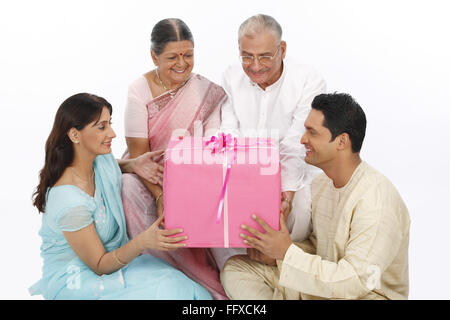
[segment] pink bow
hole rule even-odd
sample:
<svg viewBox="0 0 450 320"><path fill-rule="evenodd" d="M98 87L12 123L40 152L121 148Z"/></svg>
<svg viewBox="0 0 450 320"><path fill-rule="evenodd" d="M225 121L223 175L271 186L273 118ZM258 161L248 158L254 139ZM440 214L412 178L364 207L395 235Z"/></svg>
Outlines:
<svg viewBox="0 0 450 320"><path fill-rule="evenodd" d="M235 161L236 157L237 143L237 138L233 138L231 134L224 135L226 134L221 133L217 136L212 136L209 141L207 141L205 145L207 146L212 143L213 145L211 152L211 154L223 153L229 151L233 151L233 156L231 162L227 162L227 169L222 189L220 199L217 215L216 224L220 223L224 201L225 199L225 193L227 188L230 170L231 170L231 163Z"/></svg>
<svg viewBox="0 0 450 320"><path fill-rule="evenodd" d="M217 137L213 135L205 144L205 146L212 144L211 154L215 154L228 152L232 151L232 156L231 161L227 161L227 168L221 193L218 211L217 216L216 223L220 223L222 212L222 210L225 198L225 193L227 188L231 166L236 160L237 148L238 146L236 137L233 138L231 134L219 133ZM274 144L268 139L260 139L256 144L252 145L240 145L239 147L247 148L253 146L271 146Z"/></svg>
<svg viewBox="0 0 450 320"><path fill-rule="evenodd" d="M235 146L237 142L237 138L233 138L231 134L227 134L221 133L216 137L217 136L212 136L209 141L206 142L206 146L207 146L212 143L213 144L211 153L214 154L218 153L222 153L229 150Z"/></svg>

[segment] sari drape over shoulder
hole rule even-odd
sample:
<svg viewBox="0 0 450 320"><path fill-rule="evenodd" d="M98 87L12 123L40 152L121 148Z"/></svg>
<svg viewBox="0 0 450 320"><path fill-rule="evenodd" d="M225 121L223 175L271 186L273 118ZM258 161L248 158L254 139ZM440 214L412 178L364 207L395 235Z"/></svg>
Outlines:
<svg viewBox="0 0 450 320"><path fill-rule="evenodd" d="M220 107L227 97L225 91L219 86L197 74L193 74L187 82L176 93L172 98L169 92L146 102L148 114L148 135L150 150L165 150L172 135L179 136L207 133L220 129ZM162 259L183 272L190 278L204 286L212 295L216 299L228 299L219 280L219 271L215 261L209 249L197 248L186 248L173 251L148 250L145 252ZM133 238L151 225L157 218L155 199L138 177L133 174L123 174L122 196L127 226L127 230L129 237ZM126 152L125 157L129 156Z"/></svg>
<svg viewBox="0 0 450 320"><path fill-rule="evenodd" d="M97 156L94 162L95 182L95 195L92 197L74 185L63 185L50 188L47 193L47 201L41 229L39 233L42 238L41 255L44 261L42 279L28 290L32 295L39 294L43 295L45 299L210 299L211 297L205 289L168 264L161 260L147 255L140 256L131 261L127 266L108 275L99 276L86 265L72 249L65 239L63 232L68 231L72 232L80 230L93 223L106 252L114 251L128 242L126 231L126 224L121 201L121 173L113 154Z"/></svg>
<svg viewBox="0 0 450 320"><path fill-rule="evenodd" d="M197 120L202 126L203 132L212 129L218 129L220 126L220 107L226 97L225 91L219 86L199 75L194 74L183 87L179 89L172 99L170 93L166 93L148 102L147 107L149 116L148 121L148 134L151 150L157 150L166 149L167 145L172 133L184 131L194 136L194 125Z"/></svg>

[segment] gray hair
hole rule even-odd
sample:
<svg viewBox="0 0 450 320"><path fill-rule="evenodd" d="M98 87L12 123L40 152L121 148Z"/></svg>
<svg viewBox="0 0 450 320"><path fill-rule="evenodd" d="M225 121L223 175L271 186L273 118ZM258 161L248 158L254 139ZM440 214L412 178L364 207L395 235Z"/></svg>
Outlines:
<svg viewBox="0 0 450 320"><path fill-rule="evenodd" d="M272 17L267 15L262 14L258 14L249 18L242 23L239 28L238 35L238 40L240 40L243 36L247 36L251 37L256 34L264 31L268 31L273 33L279 43L282 37L282 29L279 23Z"/></svg>
<svg viewBox="0 0 450 320"><path fill-rule="evenodd" d="M155 25L152 31L151 36L151 49L155 52L156 56L160 55L164 50L166 46L169 42L186 40L191 41L194 45L194 40L191 32L187 25L180 19L174 18L169 18L160 21Z"/></svg>

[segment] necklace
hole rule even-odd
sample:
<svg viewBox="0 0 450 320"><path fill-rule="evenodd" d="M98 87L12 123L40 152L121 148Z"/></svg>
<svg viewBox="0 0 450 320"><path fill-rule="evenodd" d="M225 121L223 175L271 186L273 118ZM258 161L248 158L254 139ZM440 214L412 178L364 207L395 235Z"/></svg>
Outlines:
<svg viewBox="0 0 450 320"><path fill-rule="evenodd" d="M171 98L173 98L175 94L174 90L170 90L169 92L169 90L164 84L161 79L159 75L158 68L156 68L156 74L160 84L164 89L164 90L168 91Z"/></svg>
<svg viewBox="0 0 450 320"><path fill-rule="evenodd" d="M94 176L94 171L92 171L92 173L90 177L89 176L89 180L85 180L87 179L81 177L76 171L74 167L70 167L76 176L83 181L88 183L91 182Z"/></svg>

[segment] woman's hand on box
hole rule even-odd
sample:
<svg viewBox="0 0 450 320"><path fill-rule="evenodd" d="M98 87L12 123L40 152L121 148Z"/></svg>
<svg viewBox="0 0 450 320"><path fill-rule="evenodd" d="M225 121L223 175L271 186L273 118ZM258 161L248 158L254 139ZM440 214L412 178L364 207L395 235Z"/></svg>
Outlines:
<svg viewBox="0 0 450 320"><path fill-rule="evenodd" d="M141 155L134 159L133 170L137 175L153 184L157 184L162 186L164 167L157 163L157 160L164 154L164 150L158 150L160 151L147 152Z"/></svg>
<svg viewBox="0 0 450 320"><path fill-rule="evenodd" d="M171 237L184 231L180 228L167 230L159 228L163 220L164 216L160 216L150 227L138 235L138 239L141 251L148 249L153 249L165 251L169 251L185 247L187 244L179 242L186 240L187 236L183 236Z"/></svg>

